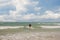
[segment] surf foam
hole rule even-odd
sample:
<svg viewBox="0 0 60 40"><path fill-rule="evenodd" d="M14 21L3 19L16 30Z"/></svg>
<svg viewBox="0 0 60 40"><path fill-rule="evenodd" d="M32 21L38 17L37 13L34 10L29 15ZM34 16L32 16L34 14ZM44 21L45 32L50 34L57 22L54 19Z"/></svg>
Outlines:
<svg viewBox="0 0 60 40"><path fill-rule="evenodd" d="M14 29L19 28L23 28L25 26L0 26L0 29Z"/></svg>
<svg viewBox="0 0 60 40"><path fill-rule="evenodd" d="M39 26L42 28L60 28L60 26Z"/></svg>

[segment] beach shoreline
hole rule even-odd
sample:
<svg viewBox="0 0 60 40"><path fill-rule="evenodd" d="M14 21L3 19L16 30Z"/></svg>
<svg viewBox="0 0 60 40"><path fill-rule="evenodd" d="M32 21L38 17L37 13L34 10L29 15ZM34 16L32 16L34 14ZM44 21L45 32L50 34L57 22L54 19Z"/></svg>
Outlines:
<svg viewBox="0 0 60 40"><path fill-rule="evenodd" d="M0 40L60 40L59 36L60 38L60 30L58 31L59 30L55 30L53 29L54 30L51 29L47 30L49 29L45 29L37 28L39 29L36 28L32 29L26 28L28 29L24 28L24 26L0 26L0 29L3 29L1 30L0 31ZM6 29L6 30L2 30L4 29ZM28 27L28 26L27 25L27 27ZM45 26L44 25L44 27L45 27ZM50 27L50 26L49 25L49 27ZM18 30L18 28L19 28L19 29Z"/></svg>
<svg viewBox="0 0 60 40"><path fill-rule="evenodd" d="M12 34L0 35L0 39L3 40L60 40L59 36L60 38L60 32L27 32L29 33L25 32L21 32L23 33L16 33Z"/></svg>

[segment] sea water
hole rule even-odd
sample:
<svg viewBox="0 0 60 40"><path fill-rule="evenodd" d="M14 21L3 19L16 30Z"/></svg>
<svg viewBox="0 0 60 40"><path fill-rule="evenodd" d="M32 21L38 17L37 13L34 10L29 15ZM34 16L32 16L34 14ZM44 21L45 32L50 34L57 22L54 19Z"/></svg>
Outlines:
<svg viewBox="0 0 60 40"><path fill-rule="evenodd" d="M29 24L31 24L33 28L34 27L38 27L36 26L41 25L36 22L0 22L0 29L7 29L11 28L9 29L14 28L27 28Z"/></svg>
<svg viewBox="0 0 60 40"><path fill-rule="evenodd" d="M57 28L58 26L60 29L60 23L58 22L0 22L0 29L4 29L13 28L21 28L28 27L29 24L33 25L31 26L36 28L39 27L44 28L42 27L47 28L51 28L49 27L53 28ZM56 26L57 27L55 27L55 26Z"/></svg>

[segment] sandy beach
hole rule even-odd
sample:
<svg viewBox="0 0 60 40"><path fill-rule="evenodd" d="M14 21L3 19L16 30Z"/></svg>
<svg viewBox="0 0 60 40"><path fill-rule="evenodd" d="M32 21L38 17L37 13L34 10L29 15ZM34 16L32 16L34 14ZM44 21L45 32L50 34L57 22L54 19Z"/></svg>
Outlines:
<svg viewBox="0 0 60 40"><path fill-rule="evenodd" d="M38 28L39 29L33 28L35 29L31 29L27 28L29 29L24 28L24 26L0 26L0 40L60 40L60 30L58 29L59 30L51 29L52 30L48 29L44 29ZM44 27L45 27L45 26L44 25ZM49 27L50 27L50 26L49 25ZM1 29L2 29L2 30L1 31ZM3 31L3 29L4 29L4 30ZM50 32L49 33L49 31L50 31Z"/></svg>
<svg viewBox="0 0 60 40"><path fill-rule="evenodd" d="M12 34L0 35L0 40L60 40L60 32L31 32L27 33L21 32L23 33L16 33Z"/></svg>

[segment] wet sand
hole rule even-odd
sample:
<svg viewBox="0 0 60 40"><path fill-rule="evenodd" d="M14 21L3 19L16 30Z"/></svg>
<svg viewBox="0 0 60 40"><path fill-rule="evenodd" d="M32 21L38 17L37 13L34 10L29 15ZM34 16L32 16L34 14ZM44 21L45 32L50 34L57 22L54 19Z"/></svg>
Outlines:
<svg viewBox="0 0 60 40"><path fill-rule="evenodd" d="M20 33L8 34L4 35L0 35L0 40L60 40L60 32L22 32Z"/></svg>

